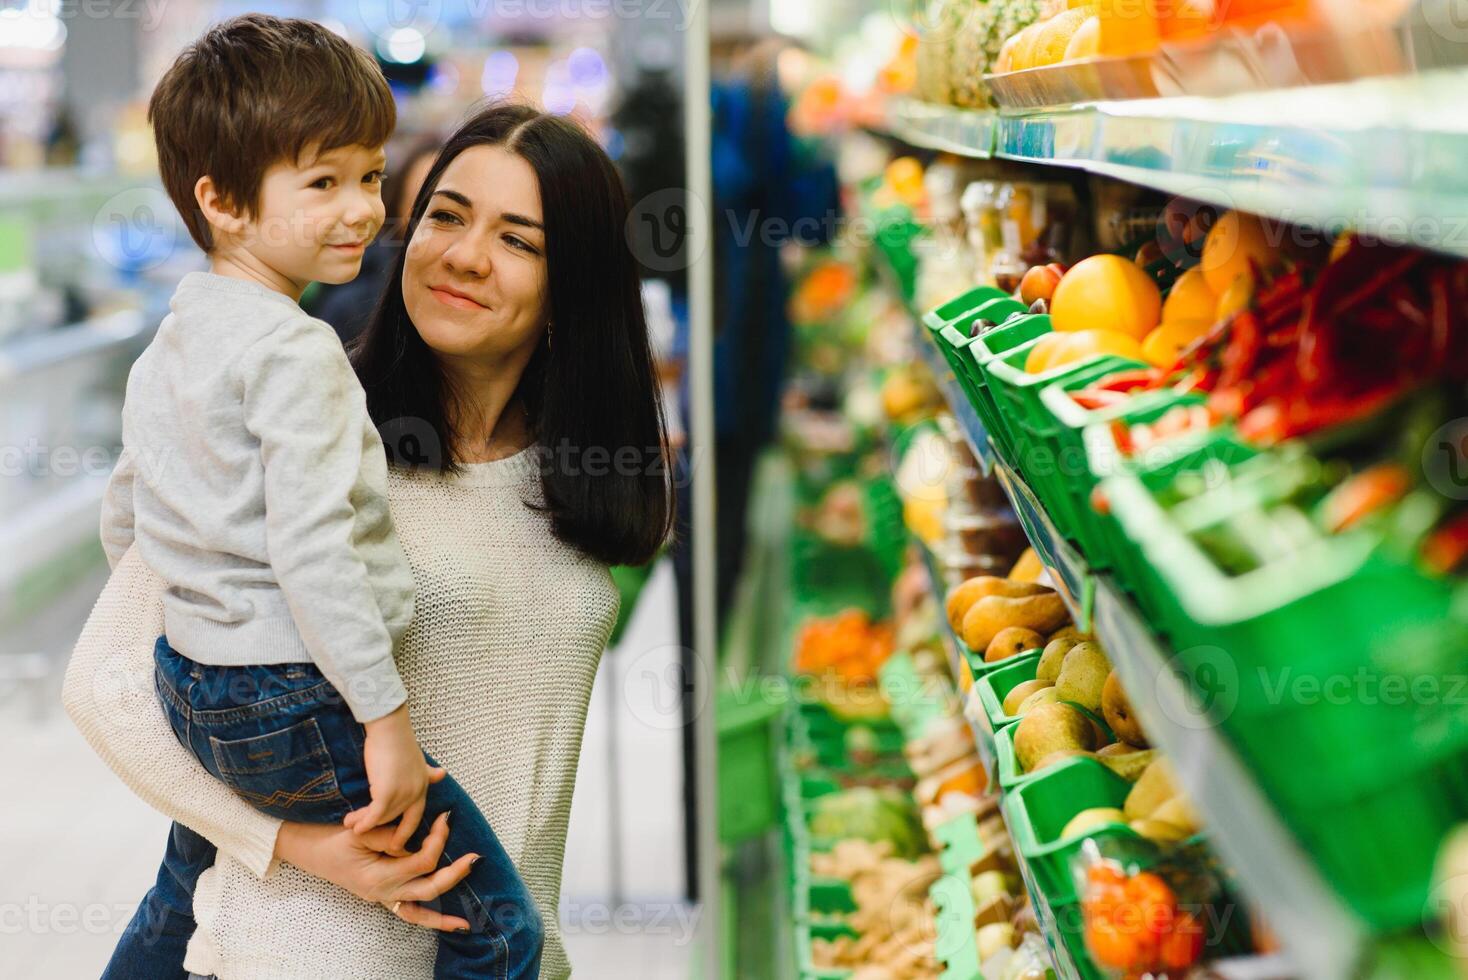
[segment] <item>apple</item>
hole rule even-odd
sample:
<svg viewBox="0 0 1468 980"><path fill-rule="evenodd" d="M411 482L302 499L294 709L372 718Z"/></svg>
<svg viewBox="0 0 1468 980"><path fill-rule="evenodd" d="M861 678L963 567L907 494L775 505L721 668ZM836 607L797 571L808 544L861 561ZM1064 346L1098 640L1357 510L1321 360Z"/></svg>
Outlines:
<svg viewBox="0 0 1468 980"><path fill-rule="evenodd" d="M1028 306L1039 300L1044 300L1048 305L1061 279L1063 271L1056 271L1059 267L1055 264L1041 266L1034 266L1027 270L1020 283L1019 290L1021 301Z"/></svg>

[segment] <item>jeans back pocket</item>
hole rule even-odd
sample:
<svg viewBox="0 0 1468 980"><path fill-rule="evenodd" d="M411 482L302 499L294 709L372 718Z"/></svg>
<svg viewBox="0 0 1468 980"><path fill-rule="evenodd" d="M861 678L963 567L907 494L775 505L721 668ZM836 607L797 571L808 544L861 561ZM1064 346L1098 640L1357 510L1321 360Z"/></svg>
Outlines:
<svg viewBox="0 0 1468 980"><path fill-rule="evenodd" d="M282 730L235 740L226 740L211 736L209 740L221 780L255 808L278 818L314 823L336 821L351 809L339 786L333 762L316 719L308 718Z"/></svg>

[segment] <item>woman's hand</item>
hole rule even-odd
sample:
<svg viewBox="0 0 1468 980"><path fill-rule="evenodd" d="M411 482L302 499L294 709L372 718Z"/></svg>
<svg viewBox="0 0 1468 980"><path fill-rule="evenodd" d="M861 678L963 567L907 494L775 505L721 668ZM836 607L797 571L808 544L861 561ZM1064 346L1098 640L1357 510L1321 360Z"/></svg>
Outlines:
<svg viewBox="0 0 1468 980"><path fill-rule="evenodd" d="M404 921L440 931L468 930L469 924L462 918L447 916L418 904L439 897L461 881L478 855L468 854L440 870L437 866L448 837L447 813L436 818L419 851L410 854L392 846L394 827L379 827L360 835L338 824L310 824L288 821L281 825L276 841L275 856L312 875L334 883L362 899L387 906Z"/></svg>

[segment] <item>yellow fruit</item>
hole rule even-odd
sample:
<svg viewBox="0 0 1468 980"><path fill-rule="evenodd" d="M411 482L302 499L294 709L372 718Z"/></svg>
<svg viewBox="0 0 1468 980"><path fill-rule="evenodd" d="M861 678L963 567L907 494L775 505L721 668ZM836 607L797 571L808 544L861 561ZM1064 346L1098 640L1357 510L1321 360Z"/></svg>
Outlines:
<svg viewBox="0 0 1468 980"><path fill-rule="evenodd" d="M924 184L924 172L922 164L913 157L900 157L890 162L885 171L885 182L899 199L913 206L922 201L925 193Z"/></svg>
<svg viewBox="0 0 1468 980"><path fill-rule="evenodd" d="M1036 22L1021 30L1014 38L1014 45L1010 61L1010 70L1015 71L1024 70L1035 66L1034 57L1034 49L1040 32L1044 27L1046 22Z"/></svg>
<svg viewBox="0 0 1468 980"><path fill-rule="evenodd" d="M1089 257L1067 271L1055 291L1050 307L1051 322L1054 330L1069 332L1089 330L1117 331L1139 341L1159 323L1161 299L1157 285L1145 272L1123 257L1108 254Z"/></svg>
<svg viewBox="0 0 1468 980"><path fill-rule="evenodd" d="M1218 305L1217 297L1208 284L1201 271L1195 268L1185 272L1178 278L1163 305L1161 319L1164 324L1176 321L1203 320L1212 322Z"/></svg>
<svg viewBox="0 0 1468 980"><path fill-rule="evenodd" d="M1075 61L1099 55L1100 33L1100 18L1093 15L1087 17L1075 31L1064 52L1063 61L1068 62Z"/></svg>
<svg viewBox="0 0 1468 980"><path fill-rule="evenodd" d="M1182 352L1196 340L1207 333L1211 327L1211 320L1166 321L1148 335L1142 342L1142 351L1147 362L1158 367L1169 367L1175 363Z"/></svg>
<svg viewBox="0 0 1468 980"><path fill-rule="evenodd" d="M1254 277L1250 272L1237 277L1218 299L1214 315L1214 323L1227 319L1249 307L1254 289Z"/></svg>
<svg viewBox="0 0 1468 980"><path fill-rule="evenodd" d="M1095 355L1109 354L1141 361L1145 360L1143 348L1137 340L1126 334L1110 330L1087 330L1069 334L1069 340L1061 351L1050 359L1047 370L1078 362Z"/></svg>
<svg viewBox="0 0 1468 980"><path fill-rule="evenodd" d="M1032 64L1037 67L1058 63L1064 56L1072 37L1089 16L1087 11L1078 8L1064 11L1046 21L1035 42L1032 57Z"/></svg>
<svg viewBox="0 0 1468 980"><path fill-rule="evenodd" d="M1028 373L1041 373L1047 369L1053 359L1062 352L1069 342L1071 335L1055 332L1043 336L1034 344L1026 358L1025 369Z"/></svg>
<svg viewBox="0 0 1468 980"><path fill-rule="evenodd" d="M1278 265L1282 258L1280 250L1270 242L1262 222L1256 217L1231 210L1221 216L1209 232L1205 240L1199 268L1215 295L1223 295L1238 277L1251 274L1253 266L1268 271Z"/></svg>
<svg viewBox="0 0 1468 980"><path fill-rule="evenodd" d="M993 66L993 74L1003 74L1014 70L1013 59L1014 52L1023 32L1018 32L1005 40L1002 44Z"/></svg>

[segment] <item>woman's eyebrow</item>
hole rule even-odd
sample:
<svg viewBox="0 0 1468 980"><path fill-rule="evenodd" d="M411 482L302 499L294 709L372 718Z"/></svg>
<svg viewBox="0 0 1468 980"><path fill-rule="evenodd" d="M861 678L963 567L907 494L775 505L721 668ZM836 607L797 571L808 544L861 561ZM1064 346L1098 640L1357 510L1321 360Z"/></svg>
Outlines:
<svg viewBox="0 0 1468 980"><path fill-rule="evenodd" d="M436 189L431 196L444 196L464 207L472 210L473 205L469 198L457 191L441 189Z"/></svg>
<svg viewBox="0 0 1468 980"><path fill-rule="evenodd" d="M502 215L502 219L508 223L534 228L543 232L544 228L543 224L540 222L517 213L507 212Z"/></svg>

